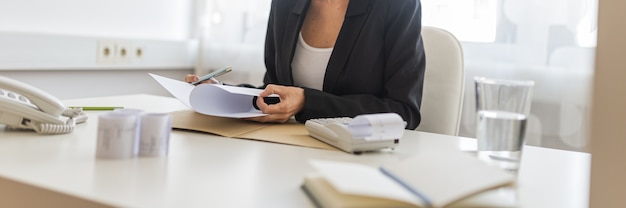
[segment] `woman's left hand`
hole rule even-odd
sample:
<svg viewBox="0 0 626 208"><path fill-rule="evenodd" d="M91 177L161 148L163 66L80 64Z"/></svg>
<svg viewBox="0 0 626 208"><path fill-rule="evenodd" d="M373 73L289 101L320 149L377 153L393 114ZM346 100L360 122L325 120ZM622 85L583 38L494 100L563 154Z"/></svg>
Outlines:
<svg viewBox="0 0 626 208"><path fill-rule="evenodd" d="M256 103L260 110L264 113L269 115L259 117L247 118L247 120L262 122L272 122L283 123L289 120L290 118L303 109L305 100L304 93L304 89L297 87L283 86L279 85L269 84L259 95L260 98L268 96L274 94L278 95L280 99L280 103L268 105L264 101L264 99L257 99Z"/></svg>

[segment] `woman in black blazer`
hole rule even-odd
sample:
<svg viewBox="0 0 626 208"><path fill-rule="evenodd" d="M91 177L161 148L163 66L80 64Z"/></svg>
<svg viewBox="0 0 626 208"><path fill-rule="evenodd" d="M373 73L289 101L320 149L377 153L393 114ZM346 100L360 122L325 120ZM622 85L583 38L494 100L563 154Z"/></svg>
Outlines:
<svg viewBox="0 0 626 208"><path fill-rule="evenodd" d="M264 78L265 88L260 97L278 93L281 100L279 104L269 105L258 99L257 105L267 116L253 118L249 120L264 122L284 122L295 115L296 120L303 122L312 118L339 117L352 117L362 114L388 112L398 113L407 123L406 129L415 129L421 121L420 111L425 65L425 57L421 35L421 9L419 0L273 0L267 30L265 49L265 62L267 70ZM195 76L187 81L196 80Z"/></svg>

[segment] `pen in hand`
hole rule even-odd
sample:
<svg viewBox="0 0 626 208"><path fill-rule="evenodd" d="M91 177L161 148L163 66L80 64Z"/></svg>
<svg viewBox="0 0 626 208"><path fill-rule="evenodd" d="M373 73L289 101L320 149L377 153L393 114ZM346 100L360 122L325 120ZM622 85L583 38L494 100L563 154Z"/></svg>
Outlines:
<svg viewBox="0 0 626 208"><path fill-rule="evenodd" d="M219 83L220 82L216 80L215 77L220 76L229 72L233 70L232 69L229 65L218 70L214 71L199 78L199 80L190 84L194 85L198 85L208 80L212 80L217 83Z"/></svg>

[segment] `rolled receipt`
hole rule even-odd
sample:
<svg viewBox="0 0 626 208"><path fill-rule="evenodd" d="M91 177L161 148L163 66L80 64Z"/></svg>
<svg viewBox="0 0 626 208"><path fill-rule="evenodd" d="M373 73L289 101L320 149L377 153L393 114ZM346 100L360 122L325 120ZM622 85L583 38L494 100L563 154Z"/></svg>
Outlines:
<svg viewBox="0 0 626 208"><path fill-rule="evenodd" d="M348 128L354 138L363 138L367 140L376 140L395 139L399 139L403 135L406 124L402 119L397 113L379 113L375 114L366 114L357 116L348 124Z"/></svg>
<svg viewBox="0 0 626 208"><path fill-rule="evenodd" d="M119 112L117 113L109 113L100 115L98 121L98 131L96 153L96 158L117 159L125 159L134 157L137 155L138 127L138 115L135 113L123 113Z"/></svg>
<svg viewBox="0 0 626 208"><path fill-rule="evenodd" d="M164 113L147 113L142 115L141 116L140 126L139 152L139 156L148 157L162 157L167 156L172 123L170 114Z"/></svg>

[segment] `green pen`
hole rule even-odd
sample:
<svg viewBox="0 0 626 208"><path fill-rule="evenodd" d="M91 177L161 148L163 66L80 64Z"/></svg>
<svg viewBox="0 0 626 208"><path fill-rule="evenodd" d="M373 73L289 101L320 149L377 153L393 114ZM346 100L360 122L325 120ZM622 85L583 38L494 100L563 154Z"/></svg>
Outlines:
<svg viewBox="0 0 626 208"><path fill-rule="evenodd" d="M85 111L111 111L117 109L122 109L125 107L117 106L73 106L69 108L80 108Z"/></svg>

